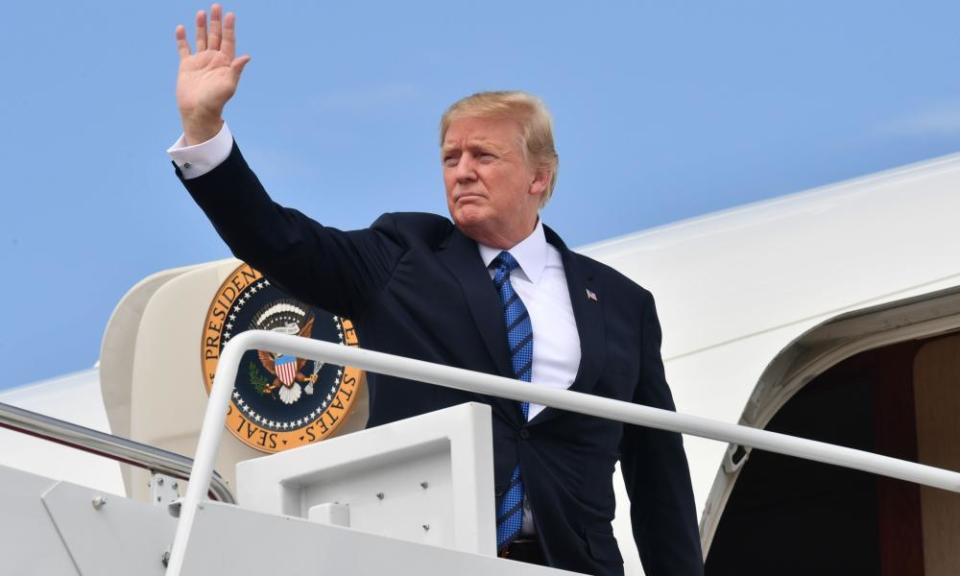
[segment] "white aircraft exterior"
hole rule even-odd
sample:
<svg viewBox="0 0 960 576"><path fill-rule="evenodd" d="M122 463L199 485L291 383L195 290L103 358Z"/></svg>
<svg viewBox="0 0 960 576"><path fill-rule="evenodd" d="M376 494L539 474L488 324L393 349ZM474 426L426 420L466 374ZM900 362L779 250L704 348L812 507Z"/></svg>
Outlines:
<svg viewBox="0 0 960 576"><path fill-rule="evenodd" d="M579 251L616 268L654 293L663 329L662 355L679 412L762 428L783 420L779 429L882 452L898 443L896 434L906 433L915 460L950 469L960 469L960 445L951 441L960 434L960 389L952 384L960 374L960 238L960 155L952 155L796 194L718 212L582 247ZM916 501L907 516L920 525L907 534L917 540L926 574L960 573L960 556L950 545L960 534L960 502L935 488L910 490L858 476L852 482L862 482L839 497L846 502L869 486L877 507L859 521L840 509L811 519L820 487L844 485L850 477L828 473L812 494L804 495L804 471L716 441L685 437L709 573L722 574L764 561L742 556L763 547L783 555L798 531L871 528L880 533L853 546L859 564L911 562L906 557L879 559L879 550L888 542L884 527L897 518L898 495L911 494ZM115 379L134 372L130 355L115 344L135 326L150 296L170 281L213 264L162 272L141 282L119 304L105 338L99 367L0 393L0 401L122 436L130 433L129 392L100 381L108 369ZM124 474L116 463L0 429L0 464L122 495L125 491ZM614 525L628 574L642 573L630 530L622 484L617 474L619 513ZM797 483L781 487L795 502L761 516L750 501L770 504L778 488L763 483L785 478ZM896 401L869 383L896 372L912 380ZM735 530L761 525L748 542L738 541ZM180 452L191 453L191 437L181 439ZM859 378L849 389L841 384L846 377ZM793 549L796 558L815 552ZM755 481L745 481L755 464Z"/></svg>

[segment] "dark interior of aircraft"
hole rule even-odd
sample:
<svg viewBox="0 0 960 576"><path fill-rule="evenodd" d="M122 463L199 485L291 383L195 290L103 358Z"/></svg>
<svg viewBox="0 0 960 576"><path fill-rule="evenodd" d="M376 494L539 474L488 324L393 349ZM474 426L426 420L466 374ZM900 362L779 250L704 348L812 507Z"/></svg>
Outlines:
<svg viewBox="0 0 960 576"><path fill-rule="evenodd" d="M753 450L742 469L722 515L706 561L706 575L820 575L935 576L960 574L960 495L833 466ZM910 341L865 352L839 363L810 382L783 406L766 427L770 430L828 442L960 471L960 335L955 334L921 341Z"/></svg>

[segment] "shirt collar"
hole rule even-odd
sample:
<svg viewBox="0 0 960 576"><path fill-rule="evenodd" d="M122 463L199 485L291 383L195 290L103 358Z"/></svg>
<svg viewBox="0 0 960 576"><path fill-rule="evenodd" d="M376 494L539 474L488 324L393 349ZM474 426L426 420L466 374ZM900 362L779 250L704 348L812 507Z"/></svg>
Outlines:
<svg viewBox="0 0 960 576"><path fill-rule="evenodd" d="M518 263L521 271L533 284L537 284L546 266L548 246L543 228L542 221L538 219L537 224L531 234L508 251ZM485 265L488 269L493 260L503 251L478 243L480 254Z"/></svg>

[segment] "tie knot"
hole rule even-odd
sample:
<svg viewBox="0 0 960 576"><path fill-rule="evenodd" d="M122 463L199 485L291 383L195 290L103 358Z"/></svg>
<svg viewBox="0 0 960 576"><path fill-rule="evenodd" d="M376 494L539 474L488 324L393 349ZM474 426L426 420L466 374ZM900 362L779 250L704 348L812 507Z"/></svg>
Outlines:
<svg viewBox="0 0 960 576"><path fill-rule="evenodd" d="M505 273L507 275L519 266L519 265L515 258L507 251L503 251L492 261L491 265L499 272Z"/></svg>

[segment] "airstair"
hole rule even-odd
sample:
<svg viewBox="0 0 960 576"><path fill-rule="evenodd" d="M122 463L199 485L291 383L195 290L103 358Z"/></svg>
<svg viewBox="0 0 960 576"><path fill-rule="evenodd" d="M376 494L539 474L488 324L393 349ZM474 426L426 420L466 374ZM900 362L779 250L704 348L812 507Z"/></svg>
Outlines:
<svg viewBox="0 0 960 576"><path fill-rule="evenodd" d="M237 470L239 493L236 499L213 468L240 359L247 350L266 350L514 400L531 402L568 411L718 440L746 450L759 449L863 471L960 493L960 473L825 443L569 391L550 389L513 380L285 334L250 330L234 337L223 349L202 426L195 459L0 404L0 425L145 468L151 471L151 502L143 502L0 466L0 557L4 574L87 575L165 574L171 576L202 574L318 573L377 574L399 571L417 575L446 574L557 574L563 571L497 558L494 552L493 459L488 406L467 404L239 464ZM187 481L186 495L179 499L177 487Z"/></svg>

